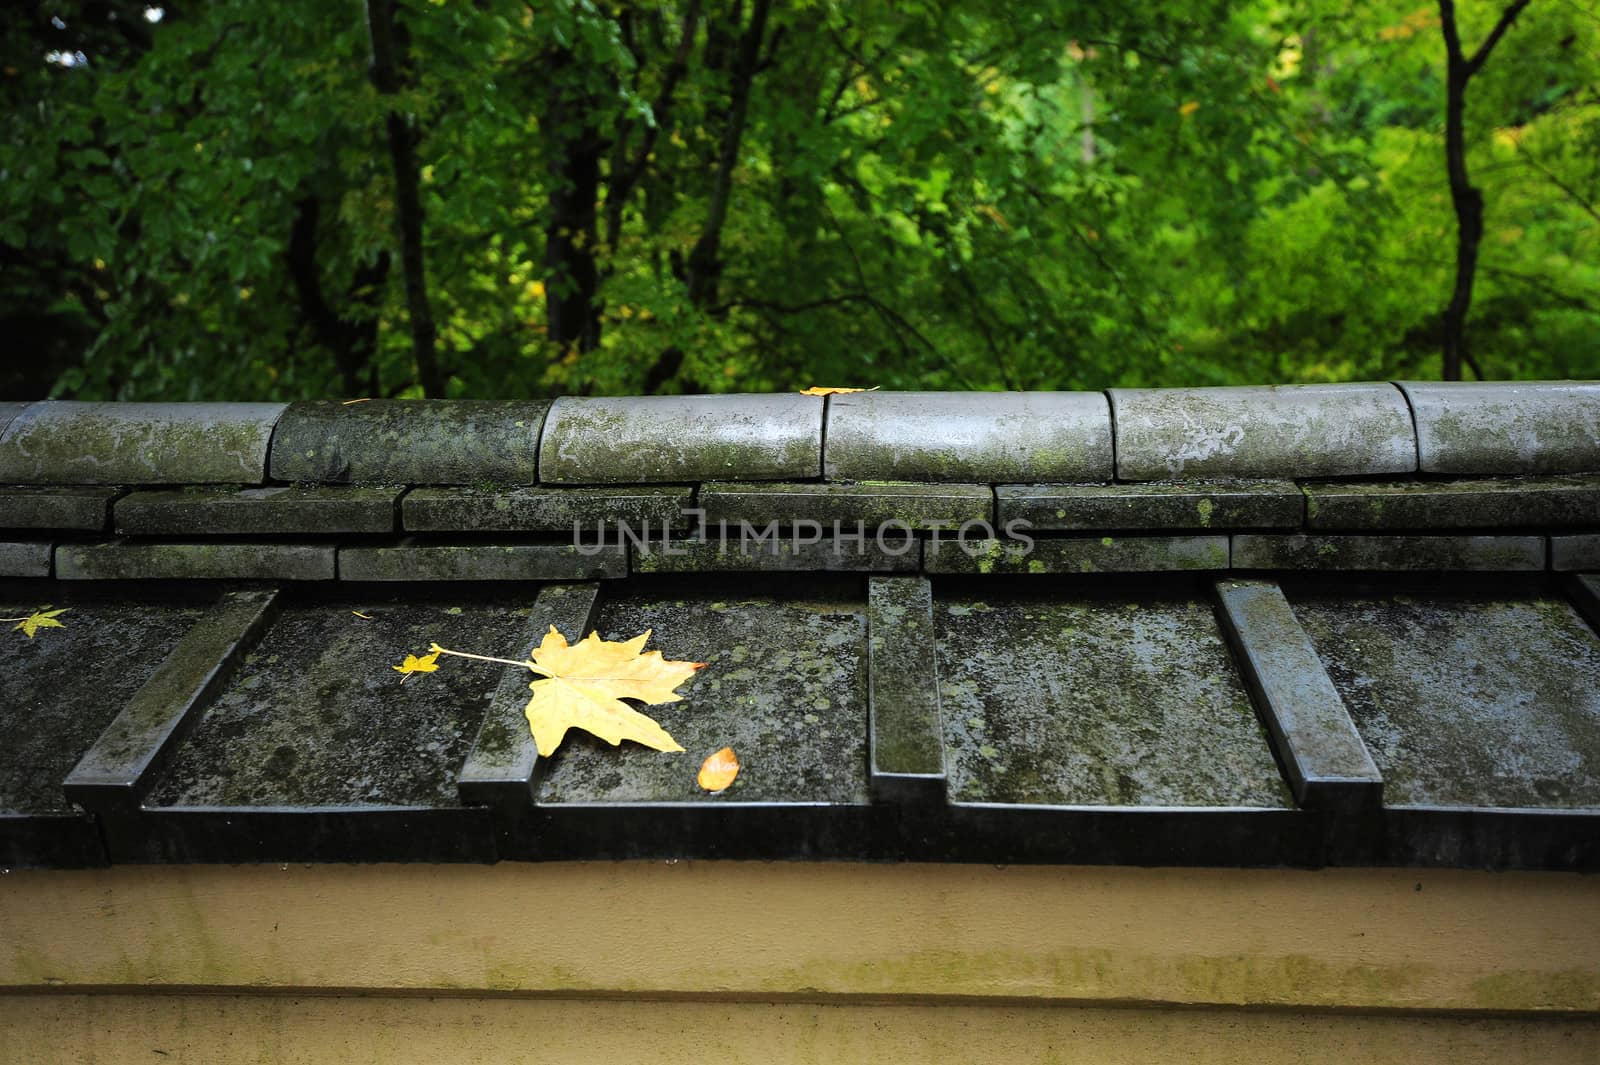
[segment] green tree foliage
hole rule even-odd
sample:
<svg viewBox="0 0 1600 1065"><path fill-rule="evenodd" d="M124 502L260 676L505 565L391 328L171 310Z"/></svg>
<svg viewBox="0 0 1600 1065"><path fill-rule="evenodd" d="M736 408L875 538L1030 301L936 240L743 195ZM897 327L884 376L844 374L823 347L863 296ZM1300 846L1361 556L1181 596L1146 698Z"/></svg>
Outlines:
<svg viewBox="0 0 1600 1065"><path fill-rule="evenodd" d="M945 388L1061 388L1439 376L1458 234L1445 161L1446 45L1438 7L1423 0L1132 3L687 0L661 7L587 2L215 0L166 5L58 0L0 25L0 313L8 355L0 387L16 395L181 399L423 394L470 396L787 389L812 384ZM1467 335L1485 377L1600 377L1600 9L1593 0L1532 0L1472 78L1463 116L1465 161L1485 207ZM1450 4L1467 56L1490 34L1508 4Z"/></svg>

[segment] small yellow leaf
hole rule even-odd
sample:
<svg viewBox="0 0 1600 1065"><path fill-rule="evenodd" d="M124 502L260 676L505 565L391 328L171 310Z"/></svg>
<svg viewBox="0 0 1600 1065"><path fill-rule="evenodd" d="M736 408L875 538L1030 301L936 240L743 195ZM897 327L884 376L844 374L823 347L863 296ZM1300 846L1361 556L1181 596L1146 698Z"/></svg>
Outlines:
<svg viewBox="0 0 1600 1065"><path fill-rule="evenodd" d="M1190 116L1198 110L1200 106L1199 101L1189 101L1182 104L1179 109L1179 114L1186 118Z"/></svg>
<svg viewBox="0 0 1600 1065"><path fill-rule="evenodd" d="M717 793L723 791L733 783L740 769L740 764L735 753L731 747L725 747L706 758L701 767L697 776L697 781L700 787L708 792Z"/></svg>
<svg viewBox="0 0 1600 1065"><path fill-rule="evenodd" d="M437 658L441 652L436 649L427 655L420 657L408 654L402 664L391 668L403 674L402 684L413 673L431 673L438 670Z"/></svg>
<svg viewBox="0 0 1600 1065"><path fill-rule="evenodd" d="M704 663L665 660L660 651L642 652L650 634L649 630L628 641L603 641L596 632L573 645L552 625L528 666L542 676L529 684L533 695L524 711L541 757L553 755L570 727L579 727L615 746L626 738L659 751L674 752L684 750L656 721L626 705L622 699L633 699L650 705L682 700L674 689L693 675Z"/></svg>
<svg viewBox="0 0 1600 1065"><path fill-rule="evenodd" d="M834 394L843 394L874 391L880 386L874 386L870 388L855 388L845 387L841 388L813 386L799 391L801 395L816 396L824 396Z"/></svg>
<svg viewBox="0 0 1600 1065"><path fill-rule="evenodd" d="M25 618L14 618L5 620L16 621L13 631L20 629L31 640L40 628L65 627L63 623L55 620L59 615L65 613L69 608L63 608L51 611L47 605Z"/></svg>
<svg viewBox="0 0 1600 1065"><path fill-rule="evenodd" d="M363 397L365 398L360 398L343 401L340 405L352 405L371 401L371 397Z"/></svg>
<svg viewBox="0 0 1600 1065"><path fill-rule="evenodd" d="M355 610L350 611L353 615L363 619L369 620L373 619L371 615Z"/></svg>

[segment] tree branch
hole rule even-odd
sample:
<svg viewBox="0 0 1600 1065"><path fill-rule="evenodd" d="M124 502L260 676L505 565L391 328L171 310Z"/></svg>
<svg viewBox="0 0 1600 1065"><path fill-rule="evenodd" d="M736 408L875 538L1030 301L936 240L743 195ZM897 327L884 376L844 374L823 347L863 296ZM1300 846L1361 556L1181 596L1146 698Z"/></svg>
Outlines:
<svg viewBox="0 0 1600 1065"><path fill-rule="evenodd" d="M1524 9L1528 6L1529 0L1516 0L1503 11L1489 34L1471 58L1467 62L1467 72L1469 77L1484 65L1497 44ZM1460 46L1458 37L1455 47L1459 53Z"/></svg>

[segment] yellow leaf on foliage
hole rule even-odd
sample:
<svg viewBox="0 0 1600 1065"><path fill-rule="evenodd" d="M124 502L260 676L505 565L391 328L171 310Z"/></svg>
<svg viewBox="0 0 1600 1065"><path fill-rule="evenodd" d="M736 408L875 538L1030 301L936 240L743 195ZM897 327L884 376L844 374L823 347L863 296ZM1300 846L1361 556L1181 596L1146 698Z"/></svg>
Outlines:
<svg viewBox="0 0 1600 1065"><path fill-rule="evenodd" d="M69 608L63 608L56 610L49 610L48 605L24 618L11 618L3 620L17 622L12 631L21 629L28 638L32 639L40 628L65 627L63 622L55 620L59 615L65 613Z"/></svg>
<svg viewBox="0 0 1600 1065"><path fill-rule="evenodd" d="M1181 105L1178 110L1181 115L1186 118L1193 114L1199 109L1200 105L1198 101L1188 101Z"/></svg>
<svg viewBox="0 0 1600 1065"><path fill-rule="evenodd" d="M852 388L848 387L840 388L814 386L800 390L799 394L811 396L823 396L835 394L843 394L874 391L880 386L874 386L870 388Z"/></svg>
<svg viewBox="0 0 1600 1065"><path fill-rule="evenodd" d="M723 791L733 783L739 772L740 764L735 753L731 747L725 747L708 757L703 763L697 776L697 782L702 789L714 793Z"/></svg>
<svg viewBox="0 0 1600 1065"><path fill-rule="evenodd" d="M391 668L403 674L402 683L414 673L431 673L438 670L437 658L441 652L436 649L427 655L420 657L408 653L402 664Z"/></svg>
<svg viewBox="0 0 1600 1065"><path fill-rule="evenodd" d="M657 750L671 752L684 750L658 723L620 701L626 698L652 704L680 701L682 697L674 690L705 663L665 660L660 651L641 653L651 634L649 630L629 641L607 641L595 633L572 645L553 625L531 657L530 668L543 675L529 684L534 694L524 710L540 756L553 755L569 728L579 727L616 746L625 738Z"/></svg>

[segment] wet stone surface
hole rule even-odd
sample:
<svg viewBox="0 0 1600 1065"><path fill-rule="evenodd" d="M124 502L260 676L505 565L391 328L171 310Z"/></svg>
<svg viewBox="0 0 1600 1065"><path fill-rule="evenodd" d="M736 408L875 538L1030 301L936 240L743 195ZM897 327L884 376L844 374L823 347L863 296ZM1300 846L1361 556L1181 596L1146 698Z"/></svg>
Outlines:
<svg viewBox="0 0 1600 1065"><path fill-rule="evenodd" d="M296 543L161 543L117 542L101 544L65 544L56 550L56 574L63 580L146 580L197 579L272 580L333 580L336 570L336 549L332 545Z"/></svg>
<svg viewBox="0 0 1600 1065"><path fill-rule="evenodd" d="M897 529L925 529L938 525L952 530L969 521L990 521L993 516L993 493L989 485L931 484L892 482L868 482L845 484L782 484L708 483L701 488L700 501L708 528L724 521L734 527L741 521L761 527L774 520L786 527L797 521L813 521L830 531L836 521L845 531L855 531L858 523L870 532L892 522Z"/></svg>
<svg viewBox="0 0 1600 1065"><path fill-rule="evenodd" d="M1301 525L1305 500L1293 481L1232 481L1103 485L1001 485L996 490L1001 525L1014 519L1027 520L1035 530L1064 530L1291 528Z"/></svg>
<svg viewBox="0 0 1600 1065"><path fill-rule="evenodd" d="M1385 779L1386 804L1556 808L1600 807L1600 640L1566 601L1534 595L1487 591L1479 597L1431 590L1424 594L1351 595L1291 594L1291 601Z"/></svg>
<svg viewBox="0 0 1600 1065"><path fill-rule="evenodd" d="M6 738L0 753L0 810L34 813L67 813L76 810L62 797L61 782L102 731L148 679L205 609L201 604L120 598L116 603L66 595L53 591L51 609L68 608L58 619L64 627L39 630L31 641L11 624L0 625L5 667L0 670L0 734ZM0 602L0 618L22 617L46 606L43 602L7 595Z"/></svg>
<svg viewBox="0 0 1600 1065"><path fill-rule="evenodd" d="M1600 571L1600 533L1550 537L1552 568L1558 571Z"/></svg>
<svg viewBox="0 0 1600 1065"><path fill-rule="evenodd" d="M1203 599L1078 595L1062 591L1011 591L975 587L940 589L937 584L934 611L938 640L939 682L951 800L970 802L1198 807L1208 806L1285 807L1293 805L1241 678L1227 650L1211 607Z"/></svg>
<svg viewBox="0 0 1600 1065"><path fill-rule="evenodd" d="M944 540L924 547L925 567L929 573L996 574L1066 574L1225 569L1229 566L1229 544L1227 536L1106 536L1096 537L1037 538L1031 545L1024 540Z"/></svg>
<svg viewBox="0 0 1600 1065"><path fill-rule="evenodd" d="M44 542L0 542L0 577L45 577L49 575L51 566L51 544Z"/></svg>
<svg viewBox="0 0 1600 1065"><path fill-rule="evenodd" d="M0 486L0 529L38 529L98 531L107 528L111 502L124 490L112 487L42 486Z"/></svg>
<svg viewBox="0 0 1600 1065"><path fill-rule="evenodd" d="M1232 566L1236 569L1268 569L1418 571L1431 570L1520 571L1544 569L1546 540L1540 536L1394 535L1272 535L1242 534L1232 537Z"/></svg>
<svg viewBox="0 0 1600 1065"><path fill-rule="evenodd" d="M273 480L331 483L408 484L535 483L539 435L550 404L546 401L503 402L456 400L374 400L355 404L326 401L295 403L284 413L272 442L271 471Z"/></svg>
<svg viewBox="0 0 1600 1065"><path fill-rule="evenodd" d="M398 488L287 486L239 489L197 486L179 490L133 492L115 504L115 523L119 533L187 536L242 535L348 534L390 533L394 528Z"/></svg>
<svg viewBox="0 0 1600 1065"><path fill-rule="evenodd" d="M341 579L355 581L462 581L598 579L627 576L627 547L617 543L584 545L569 543L541 543L537 544L487 544L398 546L394 547L345 547L339 549L339 574Z"/></svg>
<svg viewBox="0 0 1600 1065"><path fill-rule="evenodd" d="M572 534L576 526L584 536L593 537L602 525L609 536L616 536L618 522L642 533L647 528L655 536L662 528L687 529L692 522L682 512L691 505L695 489L685 486L640 486L623 488L521 488L498 490L463 488L419 488L408 492L402 503L403 524L409 532L486 532L521 531Z"/></svg>
<svg viewBox="0 0 1600 1065"><path fill-rule="evenodd" d="M180 749L146 805L155 806L341 806L364 805L443 807L456 806L455 779L504 666L442 657L438 671L404 678L392 668L408 654L424 655L431 642L468 652L506 657L515 652L530 610L526 599L485 601L335 602L287 607Z"/></svg>
<svg viewBox="0 0 1600 1065"><path fill-rule="evenodd" d="M602 600L598 630L605 639L625 639L652 629L648 649L660 649L668 659L702 661L707 665L680 688L684 701L645 708L687 751L663 754L627 742L616 748L580 732L570 732L558 753L543 767L536 800L541 803L774 802L858 804L868 802L865 596L860 581L817 581L781 594L750 594L738 584L673 583ZM703 759L726 745L734 748L742 766L738 777L727 791L713 796L698 788L695 777Z"/></svg>
<svg viewBox="0 0 1600 1065"><path fill-rule="evenodd" d="M1420 467L1424 472L1477 475L1504 475L1600 471L1600 382L1400 382L1415 413Z"/></svg>
<svg viewBox="0 0 1600 1065"><path fill-rule="evenodd" d="M1418 481L1339 483L1311 483L1303 486L1307 499L1307 525L1314 529L1436 529L1459 528L1560 528L1600 524L1600 477L1553 477L1549 478L1490 478L1455 481Z"/></svg>

